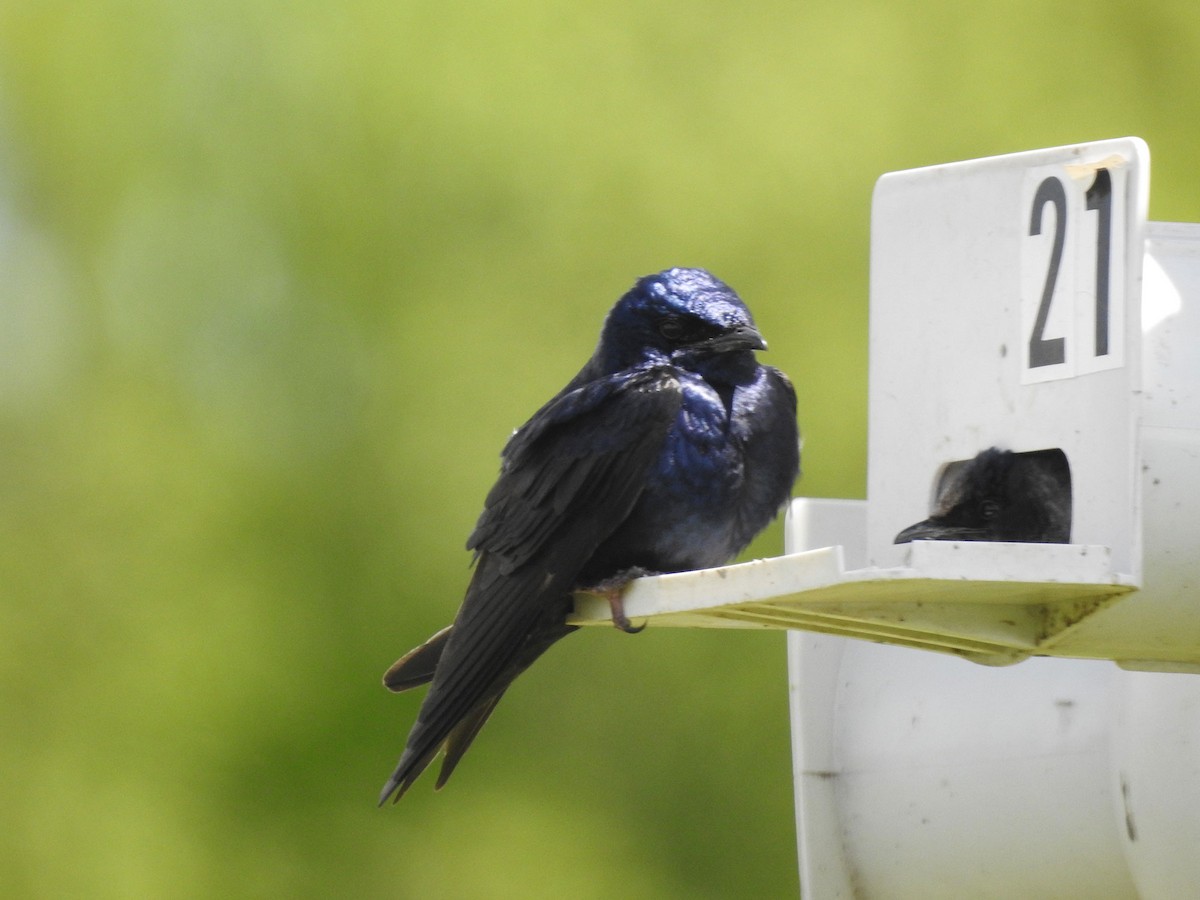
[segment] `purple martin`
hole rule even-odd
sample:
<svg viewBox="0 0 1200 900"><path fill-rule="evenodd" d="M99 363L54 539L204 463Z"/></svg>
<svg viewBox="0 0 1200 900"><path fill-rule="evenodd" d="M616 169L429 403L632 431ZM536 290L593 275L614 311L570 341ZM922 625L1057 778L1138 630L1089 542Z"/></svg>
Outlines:
<svg viewBox="0 0 1200 900"><path fill-rule="evenodd" d="M607 314L595 352L577 375L514 433L503 450L501 471L466 546L475 553L475 571L454 622L396 662L383 678L393 692L431 683L393 775L384 787L379 802L401 797L442 749L446 750L436 788L443 786L512 681L554 643L576 629L565 623L576 590L593 589L608 597L616 626L632 632L620 600L623 585L637 575L686 571L723 565L744 549L787 500L800 467L795 391L781 371L759 364L754 353L767 347L746 306L731 288L703 269L673 268L638 280Z"/></svg>
<svg viewBox="0 0 1200 900"><path fill-rule="evenodd" d="M1066 456L1059 450L1045 450L1021 453L990 447L969 460L948 466L941 480L933 515L904 529L895 538L894 543L906 543L916 540L1069 543L1071 526L1071 478Z"/></svg>

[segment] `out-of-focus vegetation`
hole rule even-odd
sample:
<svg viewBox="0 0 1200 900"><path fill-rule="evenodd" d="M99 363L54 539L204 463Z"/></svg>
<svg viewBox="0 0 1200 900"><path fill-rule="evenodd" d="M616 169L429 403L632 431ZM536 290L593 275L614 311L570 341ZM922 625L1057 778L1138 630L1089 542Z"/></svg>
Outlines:
<svg viewBox="0 0 1200 900"><path fill-rule="evenodd" d="M469 574L463 543L494 474L502 441L587 358L608 305L639 275L675 264L708 266L743 293L772 345L768 358L796 380L807 442L803 494L861 497L864 489L868 220L872 182L885 170L1126 134L1146 137L1154 155L1153 219L1199 221L1200 9L1192 2L829 2L745 4L340 2L7 0L0 9L0 887L5 897L780 897L796 893L796 873L783 636L769 633L590 630L564 641L518 683L442 795L423 780L397 808L374 808L420 698L387 696L378 677L394 658L451 618ZM779 552L777 526L751 552Z"/></svg>

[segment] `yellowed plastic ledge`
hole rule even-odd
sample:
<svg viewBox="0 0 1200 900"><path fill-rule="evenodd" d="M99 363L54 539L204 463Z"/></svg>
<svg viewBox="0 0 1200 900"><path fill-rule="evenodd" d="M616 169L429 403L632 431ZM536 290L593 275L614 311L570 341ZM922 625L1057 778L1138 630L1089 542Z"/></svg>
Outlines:
<svg viewBox="0 0 1200 900"><path fill-rule="evenodd" d="M1109 549L1101 546L967 542L917 542L911 545L906 566L845 570L841 547L834 546L719 568L638 579L631 583L624 597L626 614L635 623L657 626L801 629L954 653L985 664L1008 664L1032 655L1053 655L1053 643L1083 619L1136 589L1128 577L1111 572ZM600 625L612 622L606 600L580 591L571 625Z"/></svg>

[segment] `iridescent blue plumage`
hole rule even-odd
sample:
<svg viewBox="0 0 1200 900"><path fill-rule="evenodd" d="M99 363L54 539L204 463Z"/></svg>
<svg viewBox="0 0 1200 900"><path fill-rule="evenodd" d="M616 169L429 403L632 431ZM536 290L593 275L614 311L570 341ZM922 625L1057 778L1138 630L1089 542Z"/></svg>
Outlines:
<svg viewBox="0 0 1200 900"><path fill-rule="evenodd" d="M757 363L754 353L766 346L743 302L729 287L703 269L676 268L643 278L610 310L593 356L574 379L516 432L505 447L501 472L467 545L477 553L476 571L454 624L397 662L383 678L389 689L400 690L433 681L400 760L380 799L402 795L444 745L447 754L436 786L443 785L512 680L557 640L574 630L565 624L573 590L613 583L642 572L674 572L720 565L732 559L767 524L787 498L800 465L794 391L783 373ZM614 621L620 623L619 601L614 600Z"/></svg>

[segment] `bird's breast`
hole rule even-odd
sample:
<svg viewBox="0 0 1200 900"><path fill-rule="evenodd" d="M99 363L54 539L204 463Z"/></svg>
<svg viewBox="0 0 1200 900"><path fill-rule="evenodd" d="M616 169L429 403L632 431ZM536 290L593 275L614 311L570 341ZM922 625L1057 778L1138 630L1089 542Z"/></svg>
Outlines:
<svg viewBox="0 0 1200 900"><path fill-rule="evenodd" d="M659 461L657 482L666 490L681 498L694 500L698 505L730 500L730 493L741 483L742 473L740 441L731 428L729 410L718 392L702 380L684 381L682 402L675 422L668 432L663 453Z"/></svg>

